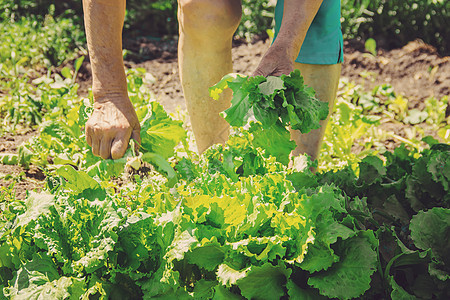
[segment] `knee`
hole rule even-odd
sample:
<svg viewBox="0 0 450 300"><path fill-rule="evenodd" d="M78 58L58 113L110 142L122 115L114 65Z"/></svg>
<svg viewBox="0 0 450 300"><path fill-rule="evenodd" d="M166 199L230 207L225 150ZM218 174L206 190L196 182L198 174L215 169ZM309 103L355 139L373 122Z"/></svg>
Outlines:
<svg viewBox="0 0 450 300"><path fill-rule="evenodd" d="M187 34L196 36L213 38L218 36L223 37L229 36L231 37L239 25L241 17L241 4L240 0L179 0L178 17L180 26L180 30Z"/></svg>

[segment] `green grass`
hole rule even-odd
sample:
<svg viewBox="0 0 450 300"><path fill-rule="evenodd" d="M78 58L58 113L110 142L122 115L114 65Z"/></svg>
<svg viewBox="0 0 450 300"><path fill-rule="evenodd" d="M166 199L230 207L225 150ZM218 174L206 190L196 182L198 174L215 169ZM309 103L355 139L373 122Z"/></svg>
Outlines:
<svg viewBox="0 0 450 300"><path fill-rule="evenodd" d="M54 18L49 14L45 18L31 17L26 18L24 17L14 22L8 21L3 21L0 28L0 34L2 38L0 42L0 63L6 66L2 68L12 71L19 66L39 68L47 68L56 67L76 57L85 44L84 31L69 19L59 18Z"/></svg>

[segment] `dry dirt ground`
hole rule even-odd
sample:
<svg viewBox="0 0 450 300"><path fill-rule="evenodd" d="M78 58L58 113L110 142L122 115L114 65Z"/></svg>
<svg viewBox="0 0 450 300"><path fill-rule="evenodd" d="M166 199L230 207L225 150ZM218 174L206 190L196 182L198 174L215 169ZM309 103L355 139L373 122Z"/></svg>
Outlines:
<svg viewBox="0 0 450 300"><path fill-rule="evenodd" d="M450 57L440 57L434 48L419 41L412 42L402 48L388 51L379 50L377 56L371 55L364 50L363 43L356 41L345 42L345 53L341 76L364 86L366 90L371 90L374 86L386 83L391 84L396 92L408 98L411 106L421 108L421 103L427 98L433 96L439 98L450 94ZM183 109L185 108L181 85L179 79L176 55L171 55L176 49L170 48L164 51L153 50L155 59L139 63L128 62L129 66L143 67L154 76L156 80L150 87L155 94L157 99L162 103L169 112L173 112L178 105ZM260 59L269 46L269 41L259 41L252 44L243 44L233 47L232 52L235 72L246 74L251 74L258 64ZM140 52L152 53L150 49L157 49L154 44L142 42Z"/></svg>
<svg viewBox="0 0 450 300"><path fill-rule="evenodd" d="M423 108L423 101L427 98L432 96L439 98L450 95L450 57L440 57L434 48L419 41L412 42L402 48L388 51L380 49L376 56L368 54L364 49L363 43L356 41L346 41L345 46L345 55L341 76L364 86L365 90L371 90L374 86L386 83L391 84L397 94L401 94L408 98L410 108ZM176 53L176 41L160 43L143 40L137 40L128 43L131 53L126 63L126 67L143 67L155 77L155 81L149 87L168 112L186 111L181 85L179 80ZM244 43L236 44L233 48L234 71L243 74L251 74L256 67L260 59L269 46L269 41L260 41L253 43ZM0 174L11 174L23 178L16 183L17 197L24 197L27 190L38 189L43 186L44 174L36 168L25 170L17 166L6 166L0 164ZM34 132L23 135L11 135L0 137L0 152L15 152L19 144L34 134ZM89 63L84 63L84 73L80 74L80 92L85 95L91 83ZM0 186L7 186L10 182L0 178ZM401 132L404 128L392 128ZM143 57L149 60L142 61Z"/></svg>

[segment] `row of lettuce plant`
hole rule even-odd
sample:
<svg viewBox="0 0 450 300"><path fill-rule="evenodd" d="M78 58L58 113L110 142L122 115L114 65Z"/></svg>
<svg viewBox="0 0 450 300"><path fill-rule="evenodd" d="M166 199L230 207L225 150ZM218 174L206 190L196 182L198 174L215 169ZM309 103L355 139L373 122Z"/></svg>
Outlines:
<svg viewBox="0 0 450 300"><path fill-rule="evenodd" d="M339 298L443 299L450 296L450 264L448 260L450 223L449 183L450 179L450 147L431 138L424 139L431 146L421 151L403 146L379 156L369 156L314 174L309 170L317 164L302 156L291 160L288 155L293 146L287 130L288 124L304 132L317 128L319 120L327 117L327 107L315 99L313 91L304 86L299 72L280 78L228 76L210 90L213 96L229 86L234 92L232 106L223 115L235 128L227 144L213 146L200 156L189 148L182 122L171 119L157 102L147 103L142 96L148 92L139 76L129 76L130 97L135 103L142 127L142 145L139 152L130 149L122 160L100 160L92 156L85 142L82 129L90 110L88 101L79 103L72 108L67 121L50 120L42 124L39 135L21 147L15 162L38 164L47 168L46 192L29 194L26 199L16 199L13 193L2 193L0 206L0 298L23 299L53 298L58 299L116 298L121 299L179 298L212 299L302 299Z"/></svg>

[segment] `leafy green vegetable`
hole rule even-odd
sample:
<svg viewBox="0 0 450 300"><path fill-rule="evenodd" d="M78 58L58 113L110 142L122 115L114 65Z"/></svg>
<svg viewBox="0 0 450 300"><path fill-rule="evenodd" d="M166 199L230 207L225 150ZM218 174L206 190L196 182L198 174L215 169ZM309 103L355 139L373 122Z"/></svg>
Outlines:
<svg viewBox="0 0 450 300"><path fill-rule="evenodd" d="M250 133L253 133L253 137L252 144L256 147L260 147L265 150L265 152L272 156L277 158L279 162L280 162L286 165L289 163L289 156L292 150L294 150L296 145L294 141L290 140L290 133L283 127L279 121L278 121L265 131L260 123L251 123L249 130Z"/></svg>
<svg viewBox="0 0 450 300"><path fill-rule="evenodd" d="M336 250L337 253L340 257L340 261L333 266L325 273L320 273L311 277L308 281L309 284L320 290L321 294L330 297L336 297L342 299L349 299L357 297L365 292L370 286L371 276L376 269L377 265L377 256L374 250L378 245L373 232L366 232L360 235L341 242Z"/></svg>
<svg viewBox="0 0 450 300"><path fill-rule="evenodd" d="M274 266L268 263L266 263L260 267L256 266L253 267L247 272L245 277L237 281L237 284L241 290L242 295L247 299L278 299L284 295L284 291L283 287L286 283L287 278L290 276L291 271L282 265Z"/></svg>
<svg viewBox="0 0 450 300"><path fill-rule="evenodd" d="M441 262L448 266L450 263L449 253L450 249L450 240L442 237L447 237L450 233L450 209L435 207L425 212L421 211L411 219L410 228L411 232L411 236L416 246L420 249L424 250L431 249L434 257L439 262Z"/></svg>
<svg viewBox="0 0 450 300"><path fill-rule="evenodd" d="M76 195L94 200L98 198L102 200L106 196L104 190L96 180L89 176L86 172L82 171L77 171L71 166L62 166L55 172L61 176L65 179L63 186L69 190Z"/></svg>
<svg viewBox="0 0 450 300"><path fill-rule="evenodd" d="M388 85L378 88L371 94L361 93L348 82L338 101L324 148L327 157L316 175L309 168L318 166L305 156L296 157L288 169L289 155L296 144L290 140L288 125L305 132L317 127L321 119L326 118L326 105L317 101L312 90L304 86L298 70L287 76L263 78L228 75L210 91L215 99L228 86L234 93L231 108L224 113L229 122L237 126L225 145L215 145L200 155L190 151L181 122L172 120L156 102L146 102L150 93L143 84L147 77L143 69L128 70L128 91L142 125L142 153L136 152L132 144L123 158L118 160L102 160L93 156L84 139L83 127L91 111L88 101L77 101L74 77L82 62L81 58L75 62L74 71L68 68L61 70L66 79L41 77L34 82L31 95L20 94L19 108L24 109L31 102L29 117L41 124L38 135L19 147L19 154L2 154L1 160L26 166L33 164L47 169L46 193L28 193L25 200L15 199L12 185L0 188L0 278L1 298L36 298L50 295L57 298L186 299L246 299L285 298L300 299L351 298L374 299L404 298L449 299L448 229L449 191L449 146L428 138L424 140L429 146L423 151L413 142L386 153L382 157L369 155L380 140L371 135L366 140L364 134L378 124L379 119L364 113L382 111L378 93L388 97L391 107L404 105ZM20 92L19 86L30 87L19 80L0 84ZM362 141L364 150L356 156L352 151L355 140ZM0 103L6 106L16 103L12 98ZM59 104L69 109L56 110ZM149 164L167 178L157 174Z"/></svg>
<svg viewBox="0 0 450 300"><path fill-rule="evenodd" d="M33 254L33 260L26 263L17 271L16 275L12 280L11 287L7 288L5 295L11 299L40 299L44 298L65 299L77 299L84 293L85 283L82 278L66 277L60 277L56 267L50 257L40 254Z"/></svg>
<svg viewBox="0 0 450 300"><path fill-rule="evenodd" d="M156 102L151 102L151 110L149 110L147 115L142 122L141 127L141 147L144 153L147 152L156 153L166 159L174 154L174 147L185 138L186 134L180 121L175 121L169 118L161 105Z"/></svg>
<svg viewBox="0 0 450 300"><path fill-rule="evenodd" d="M265 78L261 76L251 77L244 77L240 75L227 75L214 86L210 88L210 94L214 99L218 99L218 95L227 87L233 90L232 104L230 108L224 111L224 118L233 126L243 126L247 122L251 109L257 121L261 122L263 128L271 128L279 118L282 126L286 126L290 125L293 129L297 129L304 133L308 133L311 129L316 129L320 127L319 121L325 119L328 114L328 108L327 104L316 99L313 90L305 86L299 70L295 70L289 75L282 75L281 78L272 76Z"/></svg>
<svg viewBox="0 0 450 300"><path fill-rule="evenodd" d="M294 299L380 297L427 297L444 298L447 292L448 266L444 236L450 227L446 222L448 205L439 193L432 194L441 206L416 213L412 207L414 199L409 197L408 184L412 179L422 185L431 182L445 192L447 182L444 169L447 147L437 144L420 155L401 147L387 156L386 163L376 157L368 157L361 162L356 172L350 167L321 174L312 174L307 158L295 160L295 170L290 170L260 149L255 147L253 134L239 128L226 144L210 148L201 156L186 156L176 164L176 171L167 163L166 167L179 178L168 187L164 180L137 178L120 189L112 182L102 181L71 165L59 166L53 177L60 185L52 190L53 194L30 194L26 202L2 204L3 227L0 238L0 278L6 295L38 295L43 292L58 295L72 294L86 296L118 294L122 297L143 298L159 297L187 299L191 297L206 298L277 298L289 296ZM29 263L43 260L51 260L49 278L36 284L31 274L26 280L33 283L26 287L15 284ZM146 153L141 159L167 161L153 153ZM46 270L32 273L38 280ZM411 280L404 272L412 272ZM411 234L403 229L409 226Z"/></svg>
<svg viewBox="0 0 450 300"><path fill-rule="evenodd" d="M258 122L251 125L250 132L254 135L253 145L264 149L266 153L275 157L284 164L288 165L290 152L295 148L295 142L291 141L287 125L295 130L299 130L303 133L307 133L314 129L320 128L320 121L326 119L328 112L328 105L316 99L314 90L305 86L299 70L295 70L289 75L284 75L280 77L268 76L245 77L237 74L229 74L225 76L217 84L210 88L210 96L217 100L224 89L229 88L233 91L231 107L223 112L224 119L232 126L243 127L252 115Z"/></svg>
<svg viewBox="0 0 450 300"><path fill-rule="evenodd" d="M16 227L27 226L31 222L36 220L40 215L44 215L50 212L49 208L53 205L55 200L53 195L49 194L39 194L32 192L27 199L25 203L27 209L24 213L17 216L16 223Z"/></svg>

